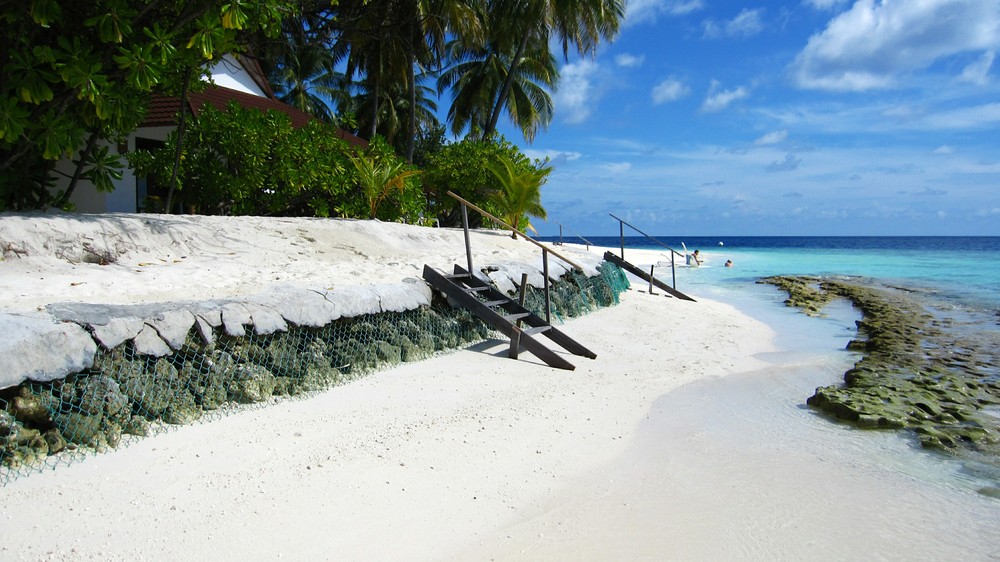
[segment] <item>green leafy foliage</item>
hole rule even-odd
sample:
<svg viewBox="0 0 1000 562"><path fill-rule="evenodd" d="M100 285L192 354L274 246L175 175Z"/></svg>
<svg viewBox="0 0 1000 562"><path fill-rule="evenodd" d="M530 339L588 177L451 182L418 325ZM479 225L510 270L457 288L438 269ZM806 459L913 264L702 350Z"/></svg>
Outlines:
<svg viewBox="0 0 1000 562"><path fill-rule="evenodd" d="M543 162L533 165L525 156L514 157L502 156L488 165L488 169L498 181L502 189L495 194L492 202L498 211L497 216L516 229L522 231L526 228L532 228L526 215L546 219L546 212L541 203L541 189L553 169ZM511 234L516 238L516 232Z"/></svg>
<svg viewBox="0 0 1000 562"><path fill-rule="evenodd" d="M493 214L501 214L502 208L498 204L498 194L503 188L489 169L491 163L504 159L530 167L530 163L517 147L502 138L485 140L470 137L458 142L448 144L426 156L427 163L422 178L428 202L428 211L430 215L438 218L442 226L461 226L460 204L446 193L450 191L482 207ZM474 227L480 222L478 216L469 215L470 221Z"/></svg>
<svg viewBox="0 0 1000 562"><path fill-rule="evenodd" d="M295 130L286 115L278 112L242 108L231 101L224 112L206 105L190 124L182 149L176 196L183 207L195 212L210 214L224 213L239 215L304 215L327 216L354 189L355 181L348 155L352 149L336 135L335 129L318 121ZM164 186L170 181L177 136L172 133L161 150L137 151L129 155L129 161L140 175L151 175Z"/></svg>
<svg viewBox="0 0 1000 562"><path fill-rule="evenodd" d="M181 69L201 69L207 61L240 48L238 30L275 34L283 18L291 14L295 2L288 0L168 0L153 2L142 0L92 0L84 2L61 2L54 0L0 3L0 21L4 25L0 40L0 168L0 211L43 207L59 201L60 197L47 191L56 160L74 154L92 134L111 141L130 133L142 122L150 92L176 92ZM94 160L89 154L77 161L102 163L84 171L101 189L108 188L117 168L108 164L112 154Z"/></svg>
<svg viewBox="0 0 1000 562"><path fill-rule="evenodd" d="M100 146L93 150L87 157L82 178L92 182L97 190L103 192L110 192L114 190L115 186L112 180L121 180L123 175L123 166L119 158L115 155L111 154L108 146Z"/></svg>
<svg viewBox="0 0 1000 562"><path fill-rule="evenodd" d="M414 181L420 172L396 157L392 151L381 137L376 137L375 142L369 145L368 153L350 157L356 171L356 177L363 197L368 205L368 218L387 218L394 219L403 218L411 209L406 208L418 201L416 196L419 192L418 184ZM392 206L395 211L391 217L379 216L379 210L386 201L394 197L398 205Z"/></svg>

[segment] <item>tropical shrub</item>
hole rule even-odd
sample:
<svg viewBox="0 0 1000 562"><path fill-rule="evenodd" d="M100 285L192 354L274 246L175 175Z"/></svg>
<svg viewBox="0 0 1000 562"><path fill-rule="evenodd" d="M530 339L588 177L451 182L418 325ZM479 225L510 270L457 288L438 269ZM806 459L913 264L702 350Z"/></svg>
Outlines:
<svg viewBox="0 0 1000 562"><path fill-rule="evenodd" d="M446 193L450 191L482 207L494 215L503 210L498 205L497 195L502 189L496 178L488 169L492 163L504 159L530 165L527 159L516 146L501 137L485 141L468 137L462 141L448 144L436 151L427 155L427 162L422 178L429 214L439 219L442 226L461 226L460 204ZM470 213L469 219L472 226L479 226L482 218L476 213Z"/></svg>
<svg viewBox="0 0 1000 562"><path fill-rule="evenodd" d="M385 221L419 223L425 212L425 200L420 183L420 171L404 162L382 136L376 136L369 143L368 148L347 158L345 164L349 178L350 187L336 202L332 210L335 216L355 218L374 218Z"/></svg>
<svg viewBox="0 0 1000 562"><path fill-rule="evenodd" d="M351 150L348 144L336 136L334 128L314 121L299 129L294 129L287 116L279 112L243 108L231 101L225 112L205 105L184 136L175 197L183 208L206 214L265 215L304 215L329 216L354 187L354 174L348 156ZM127 157L138 175L151 175L164 186L170 181L177 139L176 134L170 134L163 148L152 151L136 151Z"/></svg>
<svg viewBox="0 0 1000 562"><path fill-rule="evenodd" d="M524 156L520 154L518 158L501 157L489 164L488 168L502 187L493 197L491 202L497 210L497 216L516 229L511 235L516 239L516 231L522 231L533 228L528 220L528 216L546 219L546 212L541 203L541 187L547 181L547 177L552 170L544 161L533 164Z"/></svg>
<svg viewBox="0 0 1000 562"><path fill-rule="evenodd" d="M77 1L38 0L29 2L0 2L0 70L0 211L65 206L78 179L91 180L99 191L110 190L120 169L117 154L99 150L100 140L117 141L131 133L143 120L150 92L176 94L185 76L196 80L203 72L206 63L238 48L243 33L277 34L282 19L292 14L296 3L289 0L232 1L228 0L99 0ZM51 191L58 159L70 157L78 165L67 189L58 193Z"/></svg>
<svg viewBox="0 0 1000 562"><path fill-rule="evenodd" d="M419 211L423 206L417 196L420 194L419 185L415 180L420 172L397 157L387 143L380 137L376 137L375 142L371 143L365 154L353 155L349 157L355 168L356 176L361 196L367 205L367 219L386 218L390 220L407 219L412 211ZM380 214L381 207L390 209ZM413 204L414 208L409 210L409 204ZM396 204L383 206L387 202Z"/></svg>

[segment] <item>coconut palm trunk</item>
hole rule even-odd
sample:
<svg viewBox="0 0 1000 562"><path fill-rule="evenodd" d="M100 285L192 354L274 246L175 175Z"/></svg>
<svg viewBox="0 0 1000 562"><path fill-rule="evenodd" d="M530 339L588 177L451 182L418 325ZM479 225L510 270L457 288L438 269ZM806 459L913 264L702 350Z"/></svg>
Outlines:
<svg viewBox="0 0 1000 562"><path fill-rule="evenodd" d="M522 35L521 40L509 66L505 79L493 108L490 118L483 132L483 140L488 139L492 135L496 128L500 115L510 93L515 73L526 48L530 37L530 31L526 28Z"/></svg>

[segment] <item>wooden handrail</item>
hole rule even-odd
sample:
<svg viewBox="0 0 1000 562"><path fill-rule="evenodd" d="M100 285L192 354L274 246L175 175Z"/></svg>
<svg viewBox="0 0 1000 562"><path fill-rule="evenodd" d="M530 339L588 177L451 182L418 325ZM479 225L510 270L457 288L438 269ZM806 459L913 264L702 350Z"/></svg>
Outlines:
<svg viewBox="0 0 1000 562"><path fill-rule="evenodd" d="M513 231L523 236L526 240L542 249L544 251L550 253L579 271L584 271L582 267L564 256L540 243L524 233L506 223L506 222L496 217L472 203L468 201L449 190L447 194L467 206L475 210L484 216L493 220Z"/></svg>

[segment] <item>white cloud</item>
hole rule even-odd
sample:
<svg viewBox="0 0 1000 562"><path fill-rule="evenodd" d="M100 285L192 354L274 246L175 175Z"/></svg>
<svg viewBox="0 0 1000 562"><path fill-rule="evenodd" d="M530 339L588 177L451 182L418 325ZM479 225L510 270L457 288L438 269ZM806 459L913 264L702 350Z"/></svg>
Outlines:
<svg viewBox="0 0 1000 562"><path fill-rule="evenodd" d="M959 78L962 81L968 82L979 85L985 85L989 79L989 72L993 64L995 56L995 52L991 50L982 54L975 62L971 63L964 68Z"/></svg>
<svg viewBox="0 0 1000 562"><path fill-rule="evenodd" d="M839 7L841 5L845 4L848 0L805 0L805 4L809 5L816 9L823 10L828 10Z"/></svg>
<svg viewBox="0 0 1000 562"><path fill-rule="evenodd" d="M624 26L627 26L640 23L655 22L660 15L671 17L681 17L705 8L704 0L630 0L627 4Z"/></svg>
<svg viewBox="0 0 1000 562"><path fill-rule="evenodd" d="M615 56L615 62L617 66L629 68L641 66L644 62L645 58L643 55L638 56L626 53Z"/></svg>
<svg viewBox="0 0 1000 562"><path fill-rule="evenodd" d="M690 93L690 88L681 81L671 77L661 82L653 88L651 94L654 104L657 105L677 100L684 97Z"/></svg>
<svg viewBox="0 0 1000 562"><path fill-rule="evenodd" d="M702 9L705 7L705 3L701 0L676 0L665 3L665 13L672 16L681 16L689 14Z"/></svg>
<svg viewBox="0 0 1000 562"><path fill-rule="evenodd" d="M613 173L623 173L631 169L632 166L631 163L625 162L619 163L609 163L602 166L609 171Z"/></svg>
<svg viewBox="0 0 1000 562"><path fill-rule="evenodd" d="M719 90L720 84L717 80L713 80L710 86L708 94L701 107L702 111L707 112L717 112L726 108L732 103L749 95L749 91L745 87L741 86L731 90Z"/></svg>
<svg viewBox="0 0 1000 562"><path fill-rule="evenodd" d="M886 0L858 0L850 9L833 18L824 30L812 36L792 64L790 69L798 85L805 88L847 91L860 91L893 87L908 73L926 68L939 59L966 52L989 51L1000 47L1000 11L995 0L932 0L893 2Z"/></svg>
<svg viewBox="0 0 1000 562"><path fill-rule="evenodd" d="M764 10L762 7L757 9L744 9L732 20L726 23L726 31L728 35L738 37L749 37L755 35L763 30L763 24L761 20Z"/></svg>
<svg viewBox="0 0 1000 562"><path fill-rule="evenodd" d="M934 150L932 154L941 155L951 155L954 151L953 147L946 145L942 145Z"/></svg>
<svg viewBox="0 0 1000 562"><path fill-rule="evenodd" d="M773 172L792 171L798 168L803 161L791 152L785 154L785 156L783 160L771 162L766 168L766 172Z"/></svg>
<svg viewBox="0 0 1000 562"><path fill-rule="evenodd" d="M703 37L711 39L718 38L722 36L722 31L719 25L715 21L710 19L707 19L702 22Z"/></svg>
<svg viewBox="0 0 1000 562"><path fill-rule="evenodd" d="M788 130L772 131L764 135L754 141L754 144L758 146L763 146L777 144L787 139L788 134Z"/></svg>
<svg viewBox="0 0 1000 562"><path fill-rule="evenodd" d="M824 104L795 105L779 108L757 107L756 111L784 127L795 130L821 130L826 133L873 134L908 131L986 131L1000 126L1000 102L975 105L953 107L949 104L920 103L912 105L888 105L877 100L869 103L860 102Z"/></svg>
<svg viewBox="0 0 1000 562"><path fill-rule="evenodd" d="M578 160L582 157L581 153L573 151L562 151L551 149L541 150L525 148L521 151L531 160L547 160L554 164L563 163Z"/></svg>
<svg viewBox="0 0 1000 562"><path fill-rule="evenodd" d="M702 22L703 36L706 38L719 38L724 36L733 37L750 37L759 33L764 29L762 18L765 10L762 7L757 9L744 9L731 20L719 23L711 19L707 19Z"/></svg>
<svg viewBox="0 0 1000 562"><path fill-rule="evenodd" d="M598 64L591 60L583 59L577 62L565 65L560 71L560 85L554 96L554 103L556 111L562 116L562 120L569 124L580 124L588 119L592 111L595 100L591 97L592 87L592 79L599 69Z"/></svg>
<svg viewBox="0 0 1000 562"><path fill-rule="evenodd" d="M918 128L941 129L977 129L994 126L1000 123L1000 102L969 107L935 113L927 116L918 123Z"/></svg>

